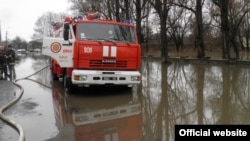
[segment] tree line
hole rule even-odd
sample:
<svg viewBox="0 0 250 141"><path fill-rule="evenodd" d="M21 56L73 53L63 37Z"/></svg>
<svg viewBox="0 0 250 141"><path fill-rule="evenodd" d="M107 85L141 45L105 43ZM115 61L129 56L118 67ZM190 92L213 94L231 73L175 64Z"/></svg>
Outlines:
<svg viewBox="0 0 250 141"><path fill-rule="evenodd" d="M158 34L161 53L161 56L167 60L169 43L173 43L177 51L181 50L184 46L184 40L188 37L192 39L197 53L197 58L203 58L206 56L205 51L206 47L204 43L213 42L216 40L220 43L219 46L222 51L221 57L224 59L231 59L233 55L231 53L238 59L240 58L240 49L249 52L250 40L250 29L249 18L250 2L247 0L118 0L120 1L114 0L69 0L70 9L73 15L83 15L91 11L99 12L103 14L106 19L124 22L128 20L135 24L138 32L138 36L140 43L146 44L146 51L148 42ZM52 13L47 13L39 18L34 29L35 33L32 39L38 39L42 37L42 35L44 24L44 18L53 20L55 17L65 17L65 13L56 14ZM229 51L233 49L233 53Z"/></svg>

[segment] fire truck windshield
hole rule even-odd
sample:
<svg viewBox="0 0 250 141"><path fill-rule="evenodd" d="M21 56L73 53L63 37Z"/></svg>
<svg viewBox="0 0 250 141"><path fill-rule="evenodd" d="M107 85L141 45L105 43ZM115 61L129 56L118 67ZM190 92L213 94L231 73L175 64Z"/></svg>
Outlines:
<svg viewBox="0 0 250 141"><path fill-rule="evenodd" d="M78 39L83 40L111 40L114 42L123 42L132 43L136 43L136 33L133 27L129 26L125 26L113 24L107 24L101 23L103 24L97 23L79 23L78 28Z"/></svg>

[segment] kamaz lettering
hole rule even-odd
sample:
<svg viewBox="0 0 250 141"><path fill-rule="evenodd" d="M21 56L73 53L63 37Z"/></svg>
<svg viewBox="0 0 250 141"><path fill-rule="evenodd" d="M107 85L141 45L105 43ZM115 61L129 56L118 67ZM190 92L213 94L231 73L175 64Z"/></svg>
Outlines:
<svg viewBox="0 0 250 141"><path fill-rule="evenodd" d="M106 60L102 60L102 63L111 63L115 64L116 62L116 60L108 59L104 59Z"/></svg>

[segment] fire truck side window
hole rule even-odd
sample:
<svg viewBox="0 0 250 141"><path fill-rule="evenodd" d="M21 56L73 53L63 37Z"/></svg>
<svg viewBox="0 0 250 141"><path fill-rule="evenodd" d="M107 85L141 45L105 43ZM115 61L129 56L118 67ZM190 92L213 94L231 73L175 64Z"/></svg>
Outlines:
<svg viewBox="0 0 250 141"><path fill-rule="evenodd" d="M52 24L53 28L53 36L59 38L63 36L62 32L63 30L63 24L61 23L54 23Z"/></svg>

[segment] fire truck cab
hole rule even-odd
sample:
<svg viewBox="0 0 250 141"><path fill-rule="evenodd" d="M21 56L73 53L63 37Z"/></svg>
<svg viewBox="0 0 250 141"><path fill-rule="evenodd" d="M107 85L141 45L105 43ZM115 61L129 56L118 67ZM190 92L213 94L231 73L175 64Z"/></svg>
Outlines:
<svg viewBox="0 0 250 141"><path fill-rule="evenodd" d="M85 16L80 16L73 18L65 18L64 21L53 23L49 22L45 29L43 41L42 54L46 55L51 57L51 61L53 78L62 80L68 92L72 92L75 86L83 86L87 87L91 85L126 85L131 87L140 83L140 77L141 75L139 71L141 60L141 52L140 45L138 42L136 29L133 24L123 23L102 19L98 13L91 13Z"/></svg>

